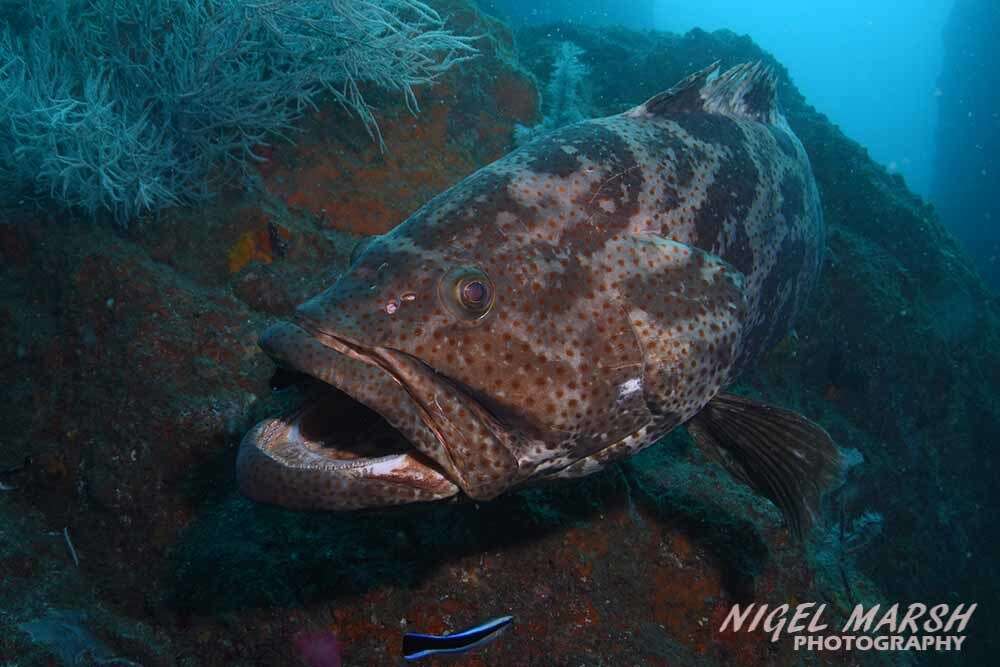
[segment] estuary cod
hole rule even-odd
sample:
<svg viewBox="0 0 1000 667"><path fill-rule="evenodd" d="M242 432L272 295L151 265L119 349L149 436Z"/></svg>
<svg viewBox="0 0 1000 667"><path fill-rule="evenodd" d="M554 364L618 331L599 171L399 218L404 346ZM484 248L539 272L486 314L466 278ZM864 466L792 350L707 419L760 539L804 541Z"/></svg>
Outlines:
<svg viewBox="0 0 1000 667"><path fill-rule="evenodd" d="M531 481L584 476L650 445L683 424L701 447L735 476L775 503L797 534L811 523L822 490L837 476L838 451L822 428L796 413L722 392L764 352L787 334L820 269L824 233L818 194L806 153L778 108L772 71L756 63L721 73L711 66L623 114L578 123L552 132L481 169L430 201L389 233L369 241L332 287L300 306L291 319L265 330L260 345L279 364L321 380L329 389L293 413L262 421L244 437L237 462L241 490L253 499L297 508L348 510L465 496L484 501Z"/></svg>

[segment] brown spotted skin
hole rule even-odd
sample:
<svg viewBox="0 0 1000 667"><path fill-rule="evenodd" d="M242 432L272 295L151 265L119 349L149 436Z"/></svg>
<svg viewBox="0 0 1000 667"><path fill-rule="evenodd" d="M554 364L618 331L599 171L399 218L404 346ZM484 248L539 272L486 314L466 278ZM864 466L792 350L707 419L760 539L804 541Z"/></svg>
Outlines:
<svg viewBox="0 0 1000 667"><path fill-rule="evenodd" d="M611 461L642 449L686 421L788 331L819 270L823 233L817 191L805 151L773 104L773 79L763 69L743 68L749 89L727 73L712 85L702 72L665 95L623 114L579 123L553 132L483 168L432 200L390 233L375 240L336 285L299 307L294 323L265 336L264 347L275 359L335 384L386 416L468 496L484 500L534 478L587 475ZM439 286L458 267L476 267L492 280L496 301L484 318L465 317ZM350 377L335 377L339 353L329 353L330 345L349 345L358 359ZM385 504L375 496L367 504Z"/></svg>

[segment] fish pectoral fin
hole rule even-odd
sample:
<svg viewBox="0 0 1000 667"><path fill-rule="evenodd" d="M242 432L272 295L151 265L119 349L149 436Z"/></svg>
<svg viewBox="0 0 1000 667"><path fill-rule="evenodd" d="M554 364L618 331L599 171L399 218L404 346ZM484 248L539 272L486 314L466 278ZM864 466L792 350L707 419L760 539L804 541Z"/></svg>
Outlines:
<svg viewBox="0 0 1000 667"><path fill-rule="evenodd" d="M815 521L823 492L839 477L840 455L831 438L822 427L797 413L731 394L721 393L711 400L702 411L687 423L689 433L706 454L725 468L735 477L774 503L782 513L793 535L800 540Z"/></svg>

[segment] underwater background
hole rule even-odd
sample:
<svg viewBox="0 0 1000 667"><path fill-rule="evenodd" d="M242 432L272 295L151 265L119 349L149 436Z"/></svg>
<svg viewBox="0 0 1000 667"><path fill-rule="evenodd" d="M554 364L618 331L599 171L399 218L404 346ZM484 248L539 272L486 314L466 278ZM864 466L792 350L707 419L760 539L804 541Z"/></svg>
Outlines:
<svg viewBox="0 0 1000 667"><path fill-rule="evenodd" d="M0 665L91 664L196 665L397 665L404 631L449 632L509 613L516 625L490 646L455 662L468 665L993 664L1000 646L995 628L1000 593L998 504L992 451L1000 433L1000 239L996 201L999 112L993 56L1000 12L990 0L924 3L898 15L870 2L902 41L829 45L809 31L814 60L799 60L789 38L769 45L733 2L674 12L668 2L464 0L291 0L280 5L236 0L36 0L0 3L5 28L0 44L0 377L5 395L0 422ZM592 477L510 493L492 502L353 515L295 512L253 503L239 494L233 473L239 440L255 422L286 407L273 362L256 346L258 333L341 275L359 238L388 231L443 189L543 132L586 118L621 113L717 59L725 67L759 59L775 67L781 106L812 161L827 227L827 250L819 282L791 334L738 382L742 392L810 415L848 455L845 479L827 496L823 522L803 545L791 539L775 508L710 463L682 432ZM762 633L718 633L735 602L826 602L832 619L843 619L856 603L979 603L961 653L799 653ZM880 88L863 65L907 79L859 112L861 92ZM814 70L818 52L830 73L849 60L853 74L826 78ZM780 20L781 3L762 15Z"/></svg>

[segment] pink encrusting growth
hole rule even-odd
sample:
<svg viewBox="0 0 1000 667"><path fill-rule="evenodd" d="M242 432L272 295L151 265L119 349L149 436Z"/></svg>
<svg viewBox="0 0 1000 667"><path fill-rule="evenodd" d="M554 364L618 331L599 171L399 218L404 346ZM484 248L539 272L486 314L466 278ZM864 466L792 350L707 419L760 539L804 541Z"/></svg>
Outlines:
<svg viewBox="0 0 1000 667"><path fill-rule="evenodd" d="M296 632L293 638L293 644L295 652L305 667L341 667L342 663L341 645L332 631L326 630Z"/></svg>
<svg viewBox="0 0 1000 667"><path fill-rule="evenodd" d="M571 125L544 136L472 174L422 207L389 233L373 240L334 286L300 306L292 320L266 331L261 345L277 362L314 376L381 414L407 441L399 450L358 458L320 432L305 461L296 416L267 420L244 439L240 460L241 486L251 497L293 506L344 509L438 499L459 493L483 501L532 480L586 475L653 443L674 428L697 417L705 424L692 431L710 453L730 449L735 455L717 457L735 474L778 503L795 527L808 524L817 495L833 475L837 458L830 439L815 425L743 400L735 411L704 409L746 368L786 333L819 271L823 234L818 194L805 151L776 106L773 75L760 65L743 65L716 77L712 66L626 113ZM709 422L725 413L757 434L737 441Z"/></svg>

